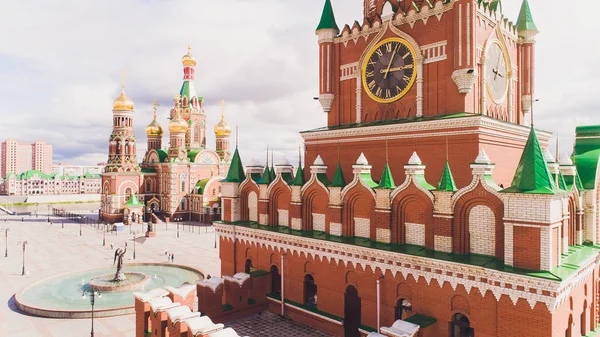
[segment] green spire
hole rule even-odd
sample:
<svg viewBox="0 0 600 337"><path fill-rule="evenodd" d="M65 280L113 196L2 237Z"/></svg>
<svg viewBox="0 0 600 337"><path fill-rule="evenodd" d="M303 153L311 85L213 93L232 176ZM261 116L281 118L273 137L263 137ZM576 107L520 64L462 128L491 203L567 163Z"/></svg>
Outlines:
<svg viewBox="0 0 600 337"><path fill-rule="evenodd" d="M534 128L531 128L531 131L515 174L511 187L503 191L505 192L541 194L554 194L559 191L554 183L553 178L548 168Z"/></svg>
<svg viewBox="0 0 600 337"><path fill-rule="evenodd" d="M446 163L439 181L437 190L442 191L446 191L453 192L457 191L457 189L448 161L446 161Z"/></svg>
<svg viewBox="0 0 600 337"><path fill-rule="evenodd" d="M342 187L342 188L346 186L346 183L343 176L341 165L342 164L338 163L332 184L331 183L331 187Z"/></svg>
<svg viewBox="0 0 600 337"><path fill-rule="evenodd" d="M302 186L305 184L304 173L303 169L301 165L299 165L293 182L293 186Z"/></svg>
<svg viewBox="0 0 600 337"><path fill-rule="evenodd" d="M261 184L269 185L273 180L271 178L271 174L268 165L266 165L264 170L261 182Z"/></svg>
<svg viewBox="0 0 600 337"><path fill-rule="evenodd" d="M520 11L519 17L517 21L517 31L521 32L524 31L538 31L533 19L528 0L523 0L523 2Z"/></svg>
<svg viewBox="0 0 600 337"><path fill-rule="evenodd" d="M390 170L388 162L387 161L382 174L381 179L377 187L379 188L386 189L393 189L396 187L394 183L393 177Z"/></svg>
<svg viewBox="0 0 600 337"><path fill-rule="evenodd" d="M318 31L322 29L335 29L339 33L339 29L336 23L336 22L332 6L330 0L326 0L325 3L321 19L317 28L316 31Z"/></svg>
<svg viewBox="0 0 600 337"><path fill-rule="evenodd" d="M270 176L270 180L275 182L276 176L275 170L273 165L272 165L269 172Z"/></svg>
<svg viewBox="0 0 600 337"><path fill-rule="evenodd" d="M236 147L231 163L229 169L226 179L222 182L231 182L240 183L244 181L246 177L244 171L244 170L239 154L237 147Z"/></svg>

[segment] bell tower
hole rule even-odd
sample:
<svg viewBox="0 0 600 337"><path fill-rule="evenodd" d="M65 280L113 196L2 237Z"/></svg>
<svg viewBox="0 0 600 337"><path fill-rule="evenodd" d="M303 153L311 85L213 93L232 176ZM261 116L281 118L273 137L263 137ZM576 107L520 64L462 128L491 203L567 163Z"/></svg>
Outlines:
<svg viewBox="0 0 600 337"><path fill-rule="evenodd" d="M214 130L216 138L216 150L221 160L225 162L229 162L231 158L230 145L229 139L232 132L231 127L225 122L225 118L224 114L225 110L225 101L221 101L222 114L221 115L221 121L215 126Z"/></svg>
<svg viewBox="0 0 600 337"><path fill-rule="evenodd" d="M136 151L136 140L133 128L133 123L134 103L125 93L125 86L122 84L122 94L113 102L113 129L109 139L109 155L105 172L136 172L140 170L138 165Z"/></svg>

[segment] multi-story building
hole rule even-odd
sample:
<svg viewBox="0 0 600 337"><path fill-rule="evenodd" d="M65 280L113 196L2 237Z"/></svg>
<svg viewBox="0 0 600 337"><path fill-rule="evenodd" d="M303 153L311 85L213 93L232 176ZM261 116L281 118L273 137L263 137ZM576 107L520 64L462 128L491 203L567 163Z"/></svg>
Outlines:
<svg viewBox="0 0 600 337"><path fill-rule="evenodd" d="M30 170L20 174L9 173L4 179L0 179L0 194L12 196L43 195L85 194L100 194L101 178L100 174L87 174L79 176L66 176L53 173L48 174L35 170Z"/></svg>
<svg viewBox="0 0 600 337"><path fill-rule="evenodd" d="M516 24L503 15L499 0L364 0L363 20L338 28L330 0L326 0L318 28L320 101L328 119L326 127L301 133L306 143L305 163L313 163L305 174L282 161L274 177L260 166L248 166L245 174L236 151L227 179L223 183L223 221L214 223L219 237L222 275L231 275L256 269L271 273L270 309L338 336L359 336L394 325L406 328L401 335L426 337L521 336L584 336L598 327L600 310L600 185L599 176L600 126L579 127L573 156L563 155L555 159L547 150L550 133L533 129L527 121L534 99L535 39L538 34L527 0L523 1Z"/></svg>
<svg viewBox="0 0 600 337"><path fill-rule="evenodd" d="M62 164L57 164L52 166L53 173L60 175L77 176L89 174L100 175L103 171L106 164L105 163L96 165L76 165L64 164L60 163Z"/></svg>
<svg viewBox="0 0 600 337"><path fill-rule="evenodd" d="M134 103L124 92L113 103L113 130L109 140L109 156L102 178L101 218L109 222L123 221L127 223L155 213L167 217L175 217L183 219L200 219L202 214L220 212L221 180L228 169L231 158L228 140L232 131L225 121L224 113L214 129L217 140L215 151L206 147L206 116L203 106L204 99L195 92L195 69L197 62L189 49L182 59L184 76L182 86L169 112L169 122L170 142L168 148L163 148L162 139L164 132L157 119L157 105L155 104L154 119L146 128L147 138L147 151L140 166L137 159L136 146L137 140L133 132L134 122Z"/></svg>
<svg viewBox="0 0 600 337"><path fill-rule="evenodd" d="M2 153L0 165L0 176L3 177L10 173L19 174L29 170L36 170L47 174L52 173L52 145L48 144L44 141L36 141L33 143L20 143L16 140L7 140L2 143Z"/></svg>

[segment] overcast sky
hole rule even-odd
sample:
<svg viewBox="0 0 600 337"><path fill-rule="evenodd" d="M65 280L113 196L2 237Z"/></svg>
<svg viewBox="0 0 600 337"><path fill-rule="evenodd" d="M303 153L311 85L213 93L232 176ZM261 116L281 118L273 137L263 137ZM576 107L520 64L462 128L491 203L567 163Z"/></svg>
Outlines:
<svg viewBox="0 0 600 337"><path fill-rule="evenodd" d="M181 84L182 74L181 60L189 43L198 61L196 85L199 95L204 96L209 125L207 144L214 149L213 125L219 121L221 98L227 101L226 119L232 127L239 126L239 146L244 161L256 156L263 160L266 146L274 148L276 157L286 155L293 163L301 140L298 131L325 126L325 117L319 104L311 98L318 95L317 39L314 33L325 0L105 0L101 1L57 0L2 1L0 21L0 139L15 138L21 141L45 140L54 145L54 163L93 164L107 160L107 142L112 126L112 102L119 94L122 69L126 69L126 91L135 104L135 131L139 141L138 154L140 161L146 148L145 126L151 121L153 100L160 101L159 120L166 129L168 109ZM529 0L536 24L541 31L537 45L537 85L536 124L542 129L560 133L562 151L571 151L576 124L600 124L597 108L600 97L600 50L597 33L600 26L595 15L600 9L600 1ZM362 0L332 0L339 26L362 19ZM503 0L505 16L516 22L521 0Z"/></svg>

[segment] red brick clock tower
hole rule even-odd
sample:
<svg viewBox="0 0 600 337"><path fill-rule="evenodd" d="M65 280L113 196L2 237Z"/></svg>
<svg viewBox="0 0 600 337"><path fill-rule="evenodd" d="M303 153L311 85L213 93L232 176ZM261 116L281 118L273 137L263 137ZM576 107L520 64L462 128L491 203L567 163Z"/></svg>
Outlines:
<svg viewBox="0 0 600 337"><path fill-rule="evenodd" d="M528 134L526 127L533 94L534 48L536 29L518 26L504 18L499 1L454 0L450 1L434 1L364 0L364 20L338 28L331 3L327 0L317 31L319 50L319 97L328 121L327 127L303 133L307 148L307 162L312 162L319 154L328 164L340 161L346 179L351 179L351 162L363 152L373 165L373 172L378 175L383 171L387 143L392 173L402 179L404 174L402 166L415 150L428 166L428 180L438 180L446 160L446 146L448 142L450 164L457 173L456 178L459 187L468 184L471 178L468 164L483 148L498 165L493 178L504 185L510 183ZM550 135L542 132L538 135L544 148ZM337 165L329 165L332 174Z"/></svg>

